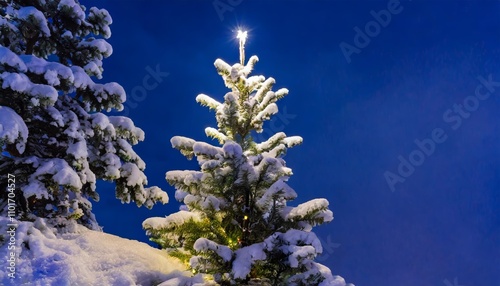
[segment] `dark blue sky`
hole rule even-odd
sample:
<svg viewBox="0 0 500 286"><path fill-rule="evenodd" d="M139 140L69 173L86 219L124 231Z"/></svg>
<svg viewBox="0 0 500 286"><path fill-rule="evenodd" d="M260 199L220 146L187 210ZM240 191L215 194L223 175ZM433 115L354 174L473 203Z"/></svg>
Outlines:
<svg viewBox="0 0 500 286"><path fill-rule="evenodd" d="M173 190L164 179L165 171L197 168L196 162L187 160L169 145L170 137L180 135L206 141L203 128L215 125L214 114L195 102L196 94L205 93L221 101L227 90L212 64L218 57L232 64L238 61L238 50L234 32L238 26L248 29L247 56L258 55L260 60L254 73L275 77L276 89L287 87L290 95L279 102L281 113L267 128L304 137L303 145L290 150L285 158L295 174L289 182L299 195L294 205L316 197L327 197L335 216L334 222L316 229L316 233L324 241L325 255L319 260L356 285L417 286L460 285L500 285L500 86L494 86L500 79L500 1L402 1L389 23L370 39L369 43L351 56L349 64L339 46L343 42L354 46L355 27L362 29L374 19L370 12L387 9L389 1L231 1L236 5L219 16L211 1L109 1L82 1L89 7L93 5L109 10L113 18L111 42L114 54L104 62L104 80L122 83L129 96L128 114L146 133L146 140L134 148L148 165L146 171L151 185L158 185L169 194L172 203L149 210L131 205L122 205L115 198L112 184L98 184L101 201L93 205L98 220L106 232L147 242L141 223L147 217L168 215L178 209ZM396 182L392 192L384 176L385 171L398 175L399 155L418 164L404 182ZM431 138L434 129L440 130L445 141L437 144L430 155L413 151L419 149L413 141ZM149 79L149 91L144 88L143 80L153 68L170 75L158 77L159 82ZM491 88L489 98L477 100L476 89L481 83L479 75L494 82L479 90L483 94ZM466 104L470 111L453 106Z"/></svg>

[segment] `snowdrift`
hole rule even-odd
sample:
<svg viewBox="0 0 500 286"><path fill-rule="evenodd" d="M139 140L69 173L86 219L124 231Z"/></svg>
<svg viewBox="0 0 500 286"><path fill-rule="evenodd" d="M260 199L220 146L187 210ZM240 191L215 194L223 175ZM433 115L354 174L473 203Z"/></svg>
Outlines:
<svg viewBox="0 0 500 286"><path fill-rule="evenodd" d="M41 220L34 222L19 222L14 239L9 250L9 244L12 240L7 232L9 222L5 219L0 219L0 246L0 285L80 285L84 286L95 285L157 285L167 280L176 281L183 281L190 275L185 266L173 258L169 257L166 252L152 247L144 243L97 231L93 231L80 226L64 234L54 235L53 231ZM9 278L9 264L8 259L11 251L15 251L18 259L15 264L15 279Z"/></svg>

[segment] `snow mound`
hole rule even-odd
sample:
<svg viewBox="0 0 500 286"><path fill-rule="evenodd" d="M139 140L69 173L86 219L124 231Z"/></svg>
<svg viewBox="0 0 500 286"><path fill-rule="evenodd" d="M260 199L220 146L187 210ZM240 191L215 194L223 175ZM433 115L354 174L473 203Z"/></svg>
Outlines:
<svg viewBox="0 0 500 286"><path fill-rule="evenodd" d="M157 285L165 281L174 279L189 280L190 273L186 271L186 266L174 258L170 257L166 252L137 241L126 239L113 235L78 227L76 232L62 234L55 236L41 220L34 223L28 222L19 222L16 232L15 250L18 258L16 264L15 279L9 278L7 259L10 252L8 248L8 237L3 241L0 247L1 258L0 265L0 285L69 285L73 286L106 285ZM20 251L23 244L29 246L29 251L24 247ZM6 233L6 229L2 229L2 233Z"/></svg>

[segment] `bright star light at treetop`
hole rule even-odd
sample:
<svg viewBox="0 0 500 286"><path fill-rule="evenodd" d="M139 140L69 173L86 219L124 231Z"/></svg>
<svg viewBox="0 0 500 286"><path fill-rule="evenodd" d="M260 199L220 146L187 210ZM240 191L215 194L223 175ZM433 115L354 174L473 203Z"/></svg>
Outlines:
<svg viewBox="0 0 500 286"><path fill-rule="evenodd" d="M244 65L245 58L244 47L248 34L248 32L246 31L238 30L237 35L238 40L239 38L239 42L240 60L240 64L243 65Z"/></svg>

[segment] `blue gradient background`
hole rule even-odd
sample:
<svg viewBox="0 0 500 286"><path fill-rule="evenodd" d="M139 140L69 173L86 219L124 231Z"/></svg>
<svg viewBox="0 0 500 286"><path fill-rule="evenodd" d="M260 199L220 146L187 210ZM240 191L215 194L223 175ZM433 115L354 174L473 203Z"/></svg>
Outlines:
<svg viewBox="0 0 500 286"><path fill-rule="evenodd" d="M347 63L339 47L342 41L353 44L355 26L362 27L373 19L369 11L386 9L388 1L243 1L220 18L211 1L88 1L82 4L108 9L113 18L111 42L114 54L104 62L104 80L122 83L130 98L134 87L142 85L148 66L170 74L141 101L130 99L138 105L129 111L129 116L146 132L146 140L134 148L147 164L146 172L150 185L158 185L170 195L171 203L148 210L131 205L123 205L114 198L113 184L101 183L97 186L102 200L93 204L97 219L107 232L147 242L141 223L147 217L167 215L178 210L173 188L163 179L167 170L197 169L196 161L188 161L170 146L169 139L176 134L206 141L203 128L215 125L214 114L195 102L196 94L205 93L221 101L227 90L212 64L218 57L232 64L238 61L238 50L233 31L239 26L249 29L246 56L257 54L260 60L254 73L274 77L277 82L275 90L284 86L290 90L289 96L279 102L279 108L289 114L289 123L274 119L275 130L304 137L304 144L289 151L285 158L295 174L289 182L299 195L293 205L318 197L328 198L335 216L333 223L316 228L316 233L325 243L326 252L319 260L357 286L374 285L394 286L451 285L457 286L500 285L500 87L454 130L442 118L444 112L474 93L480 75L500 81L500 1L402 1L403 10L358 54L353 54L351 64ZM396 184L396 192L391 192L383 175L385 171L397 172L399 155L406 158L416 147L414 139L430 138L433 128L442 128L448 137L405 182Z"/></svg>

